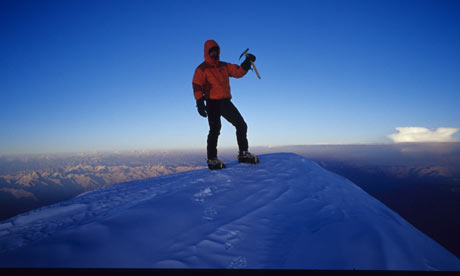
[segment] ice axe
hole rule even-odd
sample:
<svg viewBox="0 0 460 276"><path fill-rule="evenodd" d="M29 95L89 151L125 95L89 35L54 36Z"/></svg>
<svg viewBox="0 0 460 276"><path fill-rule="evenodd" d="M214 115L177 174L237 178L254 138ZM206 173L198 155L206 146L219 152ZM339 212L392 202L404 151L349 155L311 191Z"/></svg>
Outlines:
<svg viewBox="0 0 460 276"><path fill-rule="evenodd" d="M257 70L253 61L251 60L250 59L251 64L259 79L261 79L261 78ZM248 57L248 53L249 49L248 47L240 56L239 61L243 55L247 57Z"/></svg>

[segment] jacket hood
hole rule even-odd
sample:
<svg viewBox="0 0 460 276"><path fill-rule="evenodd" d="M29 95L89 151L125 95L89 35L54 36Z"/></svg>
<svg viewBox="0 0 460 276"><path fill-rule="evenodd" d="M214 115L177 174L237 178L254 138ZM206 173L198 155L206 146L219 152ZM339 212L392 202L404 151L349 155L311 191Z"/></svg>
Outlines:
<svg viewBox="0 0 460 276"><path fill-rule="evenodd" d="M209 56L209 50L214 47L217 47L218 49L218 55L220 58L220 48L216 41L212 40L208 40L205 42L204 49L204 57L206 62L212 65L216 65L219 61L219 57L217 61L213 59Z"/></svg>

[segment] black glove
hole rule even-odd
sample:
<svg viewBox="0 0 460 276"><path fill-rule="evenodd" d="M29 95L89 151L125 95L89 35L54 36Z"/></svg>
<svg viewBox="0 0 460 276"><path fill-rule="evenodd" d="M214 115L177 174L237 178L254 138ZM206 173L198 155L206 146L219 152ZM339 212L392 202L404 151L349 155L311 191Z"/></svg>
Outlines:
<svg viewBox="0 0 460 276"><path fill-rule="evenodd" d="M251 60L253 63L256 59L257 58L253 55L248 53L246 59L242 62L241 67L246 71L248 71L251 67Z"/></svg>
<svg viewBox="0 0 460 276"><path fill-rule="evenodd" d="M204 101L204 98L202 98L196 101L197 105L196 104L199 114L203 117L207 117L206 108Z"/></svg>

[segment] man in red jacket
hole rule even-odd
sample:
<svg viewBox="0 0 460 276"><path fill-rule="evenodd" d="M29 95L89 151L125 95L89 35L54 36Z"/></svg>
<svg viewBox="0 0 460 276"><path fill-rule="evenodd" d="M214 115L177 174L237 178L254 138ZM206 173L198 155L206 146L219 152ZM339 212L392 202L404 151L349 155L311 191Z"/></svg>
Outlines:
<svg viewBox="0 0 460 276"><path fill-rule="evenodd" d="M242 78L251 67L251 61L255 61L255 56L251 54L248 55L243 63L239 66L235 64L226 63L219 60L220 52L220 46L213 40L205 41L204 54L205 61L196 68L192 82L194 94L197 104L197 108L200 115L208 118L209 125L210 129L207 140L207 147L208 167L211 169L219 169L226 166L217 157L217 143L221 128L221 116L231 123L236 129L236 133L239 150L238 162L257 163L258 160L256 156L248 152L247 126L243 118L231 101L232 97L230 91L229 77Z"/></svg>

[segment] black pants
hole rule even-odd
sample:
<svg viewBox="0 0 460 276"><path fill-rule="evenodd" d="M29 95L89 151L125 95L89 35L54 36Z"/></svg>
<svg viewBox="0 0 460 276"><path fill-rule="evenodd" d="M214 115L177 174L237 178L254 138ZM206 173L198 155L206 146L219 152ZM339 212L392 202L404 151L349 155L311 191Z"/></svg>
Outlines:
<svg viewBox="0 0 460 276"><path fill-rule="evenodd" d="M220 133L221 127L221 116L225 118L229 122L236 128L236 133L238 145L240 151L248 151L247 126L243 118L237 109L229 99L224 100L207 100L206 108L207 110L209 126L210 128L207 140L207 151L208 159L212 159L217 158L217 147L218 137Z"/></svg>

